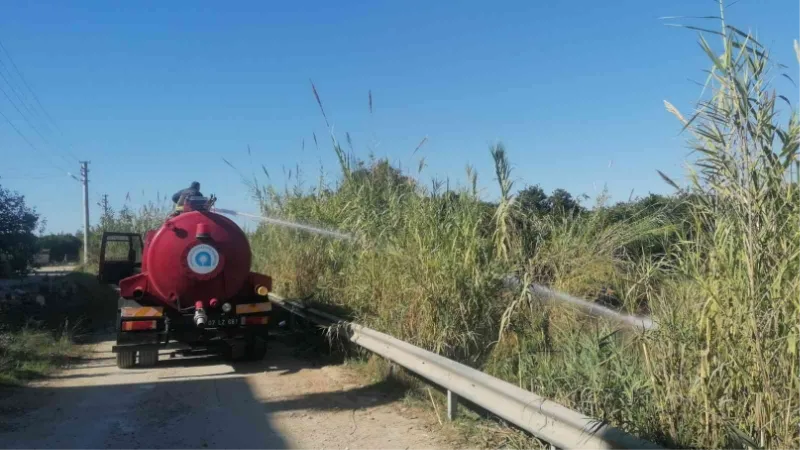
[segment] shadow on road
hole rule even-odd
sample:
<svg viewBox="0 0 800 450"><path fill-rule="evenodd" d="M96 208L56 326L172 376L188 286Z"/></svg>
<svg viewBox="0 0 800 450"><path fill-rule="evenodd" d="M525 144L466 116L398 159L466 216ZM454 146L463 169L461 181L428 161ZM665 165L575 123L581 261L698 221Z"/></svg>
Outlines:
<svg viewBox="0 0 800 450"><path fill-rule="evenodd" d="M383 381L369 385L342 391L309 394L292 398L264 403L265 410L271 413L283 411L306 410L354 410L386 404L399 400L404 396L404 392L394 383L390 381Z"/></svg>
<svg viewBox="0 0 800 450"><path fill-rule="evenodd" d="M312 375L325 366L326 358L310 359L295 358L293 348L272 344L269 357L262 361L229 365L215 355L166 359L153 368L121 371L113 369L94 374L90 371L110 364L80 366L70 373L53 377L54 383L62 382L66 387L50 383L43 386L19 388L0 400L0 441L5 448L288 448L294 445L275 425L277 418L284 421L283 431L293 429L285 411L305 410L313 415L315 411L355 410L374 407L396 401L404 392L388 381L351 389L295 395L280 393L288 386L297 394L296 382L304 380L305 375L280 381L273 376L307 371ZM102 360L108 357L103 350L93 354Z"/></svg>
<svg viewBox="0 0 800 450"><path fill-rule="evenodd" d="M47 379L52 380L78 379L82 378L105 377L113 374L110 372L106 373L81 373L65 375L53 375L45 378Z"/></svg>
<svg viewBox="0 0 800 450"><path fill-rule="evenodd" d="M217 379L75 387L27 388L31 395L52 400L22 415L2 418L3 425L0 429L0 440L5 448L287 448L287 443L273 427L259 400L255 398L245 378L223 378Z"/></svg>
<svg viewBox="0 0 800 450"><path fill-rule="evenodd" d="M240 375L245 375L278 371L282 375L291 375L302 370L315 369L330 365L338 365L344 362L343 356L335 352L331 352L326 342L319 342L313 337L305 336L297 337L301 333L294 333L275 336L269 341L267 357L260 361L247 361L231 362L226 360L223 356L216 354L207 354L191 356L177 356L172 358L169 351L162 351L156 368L186 368L207 366L221 364L230 366L232 371ZM180 376L166 376L161 379L180 378Z"/></svg>

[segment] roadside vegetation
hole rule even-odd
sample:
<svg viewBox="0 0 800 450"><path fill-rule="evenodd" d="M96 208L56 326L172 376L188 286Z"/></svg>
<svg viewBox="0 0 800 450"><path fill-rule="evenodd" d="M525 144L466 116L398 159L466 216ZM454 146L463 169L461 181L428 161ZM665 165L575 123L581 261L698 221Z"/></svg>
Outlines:
<svg viewBox="0 0 800 450"><path fill-rule="evenodd" d="M31 380L49 375L67 364L74 358L78 358L79 354L69 334L65 332L61 333L26 328L14 333L0 333L0 385L18 385Z"/></svg>
<svg viewBox="0 0 800 450"><path fill-rule="evenodd" d="M463 186L453 187L445 180L422 181L422 174L403 173L383 159L358 160L332 137L342 174L334 183L321 178L313 189L279 189L251 182L264 214L351 233L354 241L340 240L263 224L252 237L256 269L273 275L278 292L324 304L358 321L412 343L482 369L518 385L658 443L678 447L798 448L798 313L800 309L800 200L798 193L798 115L785 97L773 91L769 81L780 75L780 68L769 59L768 50L747 34L723 23L720 31L704 33L720 39L719 47L699 38L711 65L705 97L689 115L664 102L683 127L697 156L685 187L660 174L676 190L672 196L653 196L609 206L603 197L583 208L564 190L548 196L535 187L516 193L508 151L500 143L490 148L495 166L487 170L499 183L501 197L491 204L479 198L476 168L468 168ZM606 304L622 312L650 315L660 327L650 331L620 329L616 324L586 316L565 305L543 303L523 292L507 290L503 282L508 275Z"/></svg>
<svg viewBox="0 0 800 450"><path fill-rule="evenodd" d="M75 344L90 332L107 331L112 324L116 309L116 296L113 290L98 283L95 277L87 273L76 272L58 277L35 277L15 282L0 287L0 384L18 384L50 374L81 356Z"/></svg>
<svg viewBox="0 0 800 450"><path fill-rule="evenodd" d="M16 384L32 378L50 373L63 359L68 357L72 348L70 339L63 333L54 333L50 330L27 326L23 304L23 299L40 308L35 296L29 296L27 291L18 286L18 281L8 278L16 278L27 273L37 249L35 231L39 222L39 215L26 204L24 196L0 186L0 384Z"/></svg>
<svg viewBox="0 0 800 450"><path fill-rule="evenodd" d="M26 275L34 265L34 257L41 247L49 249L51 258L55 261L74 260L83 242L69 234L50 235L37 237L35 231L42 228L44 221L35 210L27 205L24 196L0 187L0 384L20 384L52 373L80 356L75 345L86 333L105 330L112 323L116 309L116 296L113 290L98 283L94 276L77 271L58 278L46 275L27 277Z"/></svg>

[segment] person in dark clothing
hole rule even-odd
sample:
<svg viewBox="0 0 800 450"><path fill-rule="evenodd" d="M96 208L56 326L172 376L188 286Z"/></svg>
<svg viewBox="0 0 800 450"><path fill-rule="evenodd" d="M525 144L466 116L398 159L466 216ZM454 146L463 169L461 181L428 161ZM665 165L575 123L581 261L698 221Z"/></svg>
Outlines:
<svg viewBox="0 0 800 450"><path fill-rule="evenodd" d="M177 192L172 196L172 200L175 205L176 212L182 211L186 198L193 196L204 196L200 191L200 183L195 181L191 183L190 188L183 189Z"/></svg>

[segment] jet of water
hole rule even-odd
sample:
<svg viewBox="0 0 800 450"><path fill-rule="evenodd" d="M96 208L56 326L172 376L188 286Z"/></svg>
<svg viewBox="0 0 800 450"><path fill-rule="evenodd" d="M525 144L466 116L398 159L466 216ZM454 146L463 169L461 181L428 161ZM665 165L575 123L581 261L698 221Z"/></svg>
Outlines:
<svg viewBox="0 0 800 450"><path fill-rule="evenodd" d="M630 327L637 328L642 328L646 330L653 330L658 328L657 324L647 317L624 314L605 307L601 305L560 292L555 291L539 284L530 284L528 287L529 292L534 296L547 301L553 301L568 304L578 308L588 315L610 319ZM521 286L521 281L516 277L511 276L506 279L507 284L511 287L517 288Z"/></svg>
<svg viewBox="0 0 800 450"><path fill-rule="evenodd" d="M629 315L618 312L595 303L566 294L552 290L544 286L536 284L532 284L527 287L532 295L545 300L569 304L577 307L589 315L603 317L613 320L630 327L652 330L658 328L657 324L647 317ZM260 215L239 212L215 207L213 211L223 214L251 218L278 225L339 239L351 241L355 239L352 235L338 231L325 229L304 224ZM509 287L515 288L521 286L521 281L516 277L512 276L505 279Z"/></svg>
<svg viewBox="0 0 800 450"><path fill-rule="evenodd" d="M653 330L658 328L657 324L647 317L638 316L623 314L605 307L596 303L587 301L570 295L555 291L543 286L534 284L530 286L531 291L543 297L571 304L583 310L586 314L605 317L635 328L642 328L646 330Z"/></svg>
<svg viewBox="0 0 800 450"><path fill-rule="evenodd" d="M239 212L232 210L214 207L214 212L228 215L251 218L278 225L291 228L305 231L317 234L344 240L355 240L352 235L337 231L329 230L304 224L275 218L271 217Z"/></svg>

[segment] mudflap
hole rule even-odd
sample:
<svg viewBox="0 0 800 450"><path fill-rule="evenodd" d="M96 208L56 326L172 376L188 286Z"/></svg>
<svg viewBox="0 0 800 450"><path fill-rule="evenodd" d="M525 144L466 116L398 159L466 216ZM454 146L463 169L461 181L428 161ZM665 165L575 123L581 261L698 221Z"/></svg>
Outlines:
<svg viewBox="0 0 800 450"><path fill-rule="evenodd" d="M133 300L119 298L116 320L116 330L117 334L116 345L112 346L112 352L116 354L116 363L118 368L123 369L134 368L137 364L141 367L150 367L156 365L159 357L159 349L164 347L169 339L165 324L166 320L161 307L143 305Z"/></svg>
<svg viewBox="0 0 800 450"><path fill-rule="evenodd" d="M227 345L223 350L223 354L225 358L230 361L236 361L245 360L247 353L247 341L244 339L229 339L225 341Z"/></svg>
<svg viewBox="0 0 800 450"><path fill-rule="evenodd" d="M255 361L262 360L265 356L267 352L267 344L269 335L265 326L260 326L256 327L248 327L241 329L243 334L235 338L226 339L226 347L224 350L224 355L228 360L235 361Z"/></svg>
<svg viewBox="0 0 800 450"><path fill-rule="evenodd" d="M161 308L155 307L143 305L133 300L119 298L116 319L116 345L112 346L112 353L146 350L155 350L167 344L168 337L165 328L165 317ZM131 308L139 309L150 314L137 317L123 317L122 310ZM123 329L126 325L130 325L130 329ZM155 324L152 328L148 330L150 324Z"/></svg>

